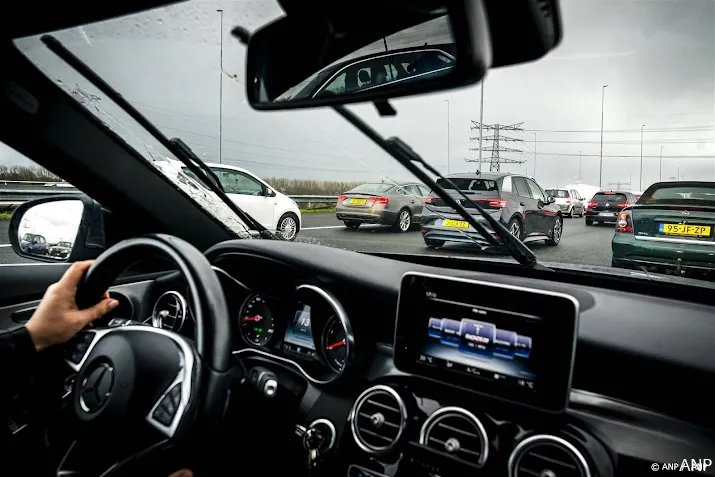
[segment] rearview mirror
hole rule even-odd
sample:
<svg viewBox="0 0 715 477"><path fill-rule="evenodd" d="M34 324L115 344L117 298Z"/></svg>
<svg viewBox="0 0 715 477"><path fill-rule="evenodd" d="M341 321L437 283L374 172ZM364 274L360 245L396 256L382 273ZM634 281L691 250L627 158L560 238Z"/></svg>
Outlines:
<svg viewBox="0 0 715 477"><path fill-rule="evenodd" d="M377 2L369 0L358 9L346 9L344 5L324 3L320 12L306 8L302 11L289 12L287 16L263 28L250 37L247 54L247 98L255 109L285 109L343 104L365 101L378 101L396 97L446 89L475 83L483 77L492 62L487 21L482 0L462 0L435 8L420 8L396 2Z"/></svg>
<svg viewBox="0 0 715 477"><path fill-rule="evenodd" d="M555 203L556 200L555 197L551 196L548 196L547 201L547 203L552 204L550 203Z"/></svg>
<svg viewBox="0 0 715 477"><path fill-rule="evenodd" d="M64 195L43 198L25 202L14 211L9 224L9 237L13 250L20 256L46 262L66 262L96 258L104 249L104 237L101 206L86 196L74 196L70 198Z"/></svg>

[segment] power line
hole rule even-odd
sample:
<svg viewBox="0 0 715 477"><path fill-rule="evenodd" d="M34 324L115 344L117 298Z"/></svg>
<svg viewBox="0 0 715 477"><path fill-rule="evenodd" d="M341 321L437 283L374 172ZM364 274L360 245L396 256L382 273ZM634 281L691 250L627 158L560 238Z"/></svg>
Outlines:
<svg viewBox="0 0 715 477"><path fill-rule="evenodd" d="M668 132L701 131L711 131L715 130L715 125L703 125L701 126L685 126L678 128L654 128L648 131L653 132ZM600 129L596 130L568 130L546 129L525 129L524 132L539 132L562 133L601 133ZM603 133L640 133L640 129L612 129L610 130L604 130Z"/></svg>

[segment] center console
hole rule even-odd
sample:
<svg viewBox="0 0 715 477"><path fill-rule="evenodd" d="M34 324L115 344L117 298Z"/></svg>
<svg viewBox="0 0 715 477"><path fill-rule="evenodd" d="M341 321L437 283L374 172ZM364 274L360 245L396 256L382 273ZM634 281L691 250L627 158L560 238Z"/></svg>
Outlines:
<svg viewBox="0 0 715 477"><path fill-rule="evenodd" d="M392 357L395 372L380 377L379 382L364 390L353 404L349 419L349 434L341 446L341 459L348 477L442 476L459 475L608 477L613 471L607 449L567 415L573 365L578 329L578 302L568 295L464 279L408 272L402 279Z"/></svg>

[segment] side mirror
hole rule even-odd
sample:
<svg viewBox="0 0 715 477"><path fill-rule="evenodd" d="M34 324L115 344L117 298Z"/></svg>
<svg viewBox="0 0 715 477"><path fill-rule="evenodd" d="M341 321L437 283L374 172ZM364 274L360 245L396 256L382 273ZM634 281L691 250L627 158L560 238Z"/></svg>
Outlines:
<svg viewBox="0 0 715 477"><path fill-rule="evenodd" d="M96 258L105 249L103 221L103 212L101 206L95 201L86 196L79 195L69 198L65 195L41 198L25 202L14 211L9 224L9 239L15 253L23 257L45 262L71 262Z"/></svg>
<svg viewBox="0 0 715 477"><path fill-rule="evenodd" d="M548 205L549 204L555 203L555 198L552 196L548 196L547 201Z"/></svg>
<svg viewBox="0 0 715 477"><path fill-rule="evenodd" d="M264 190L264 195L267 197L275 197L276 195L276 193L271 189L267 187L265 187Z"/></svg>

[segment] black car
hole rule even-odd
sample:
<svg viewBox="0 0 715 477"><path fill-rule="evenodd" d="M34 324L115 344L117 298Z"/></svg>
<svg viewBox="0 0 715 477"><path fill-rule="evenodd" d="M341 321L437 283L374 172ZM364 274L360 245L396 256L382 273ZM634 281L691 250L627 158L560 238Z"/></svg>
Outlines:
<svg viewBox="0 0 715 477"><path fill-rule="evenodd" d="M586 225L593 225L594 222L599 223L616 223L618 219L618 213L624 208L636 203L637 199L632 192L624 191L600 191L594 195L587 205L585 216L585 221Z"/></svg>
<svg viewBox="0 0 715 477"><path fill-rule="evenodd" d="M477 203L508 228L510 233L521 240L545 240L548 245L557 245L561 238L563 227L563 216L552 197L547 196L543 189L531 178L509 173L473 173L451 175L436 181L456 200L473 213L474 218L488 230L494 233L473 204ZM430 247L439 247L448 242L461 242L466 243L485 242L479 233L442 199L435 196L426 199L421 221L422 234L426 244ZM453 187L457 187L471 200L465 200Z"/></svg>

